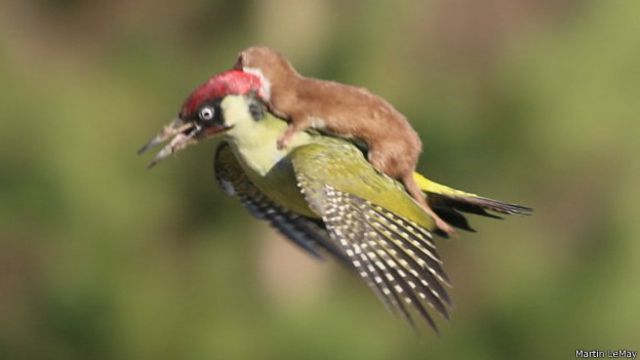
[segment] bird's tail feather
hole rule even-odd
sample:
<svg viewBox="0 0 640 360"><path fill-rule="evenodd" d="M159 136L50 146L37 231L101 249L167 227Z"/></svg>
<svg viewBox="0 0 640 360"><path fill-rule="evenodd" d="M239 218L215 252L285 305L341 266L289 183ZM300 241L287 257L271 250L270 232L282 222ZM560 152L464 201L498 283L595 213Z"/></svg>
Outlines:
<svg viewBox="0 0 640 360"><path fill-rule="evenodd" d="M426 193L428 203L438 215L445 221L451 225L465 230L474 231L469 225L466 219L462 213L468 213L495 218L501 218L498 214L511 215L515 214L522 215L530 215L533 210L528 207L520 205L507 203L483 197L470 193L448 187L430 180L418 173L414 173L414 178L422 191Z"/></svg>

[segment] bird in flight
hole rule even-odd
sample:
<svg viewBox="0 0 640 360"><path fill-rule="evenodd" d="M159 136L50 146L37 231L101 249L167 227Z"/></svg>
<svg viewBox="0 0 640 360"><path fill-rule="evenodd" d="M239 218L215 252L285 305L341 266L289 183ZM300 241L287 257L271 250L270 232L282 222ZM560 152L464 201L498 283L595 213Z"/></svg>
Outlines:
<svg viewBox="0 0 640 360"><path fill-rule="evenodd" d="M153 166L173 153L212 137L221 137L222 141L215 151L214 168L218 184L228 194L234 196L256 217L269 223L282 234L314 257L333 256L359 275L391 312L407 320L412 326L416 326L415 318L421 318L437 331L437 326L432 315L433 310L448 319L452 302L447 292L450 281L443 269L435 241L436 235L447 238L447 233L439 230L434 220L407 192L401 183L379 171L367 160L367 149L355 142L311 129L293 134L286 147L277 146L278 140L289 126L286 121L273 115L254 87L256 79L243 71L231 70L214 76L187 99L178 117L140 149L139 154L168 141L149 164ZM496 218L500 215L529 214L532 210L528 207L505 203L458 190L434 182L415 172L414 179L425 194L429 205L439 217L455 228L473 231L466 218L466 213Z"/></svg>

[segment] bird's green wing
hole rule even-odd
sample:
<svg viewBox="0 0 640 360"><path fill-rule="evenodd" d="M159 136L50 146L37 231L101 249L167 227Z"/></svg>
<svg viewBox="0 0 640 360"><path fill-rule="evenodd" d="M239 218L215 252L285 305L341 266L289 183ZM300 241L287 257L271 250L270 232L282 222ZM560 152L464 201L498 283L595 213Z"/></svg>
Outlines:
<svg viewBox="0 0 640 360"><path fill-rule="evenodd" d="M398 312L413 324L409 309L414 308L437 331L436 325L426 308L428 304L448 319L448 306L452 305L444 286L449 281L441 266L441 261L432 239L433 222L409 196L399 184L378 172L370 165L357 148L343 141L324 138L317 142L297 148L290 154L300 189L314 212L321 216L331 236L348 256L359 274L393 312Z"/></svg>
<svg viewBox="0 0 640 360"><path fill-rule="evenodd" d="M228 143L223 142L218 147L215 154L214 163L215 176L220 186L227 194L236 196L255 218L266 220L286 237L305 250L314 257L321 259L322 255L318 248L321 248L347 263L348 259L344 253L333 241L320 221L291 212L276 204L263 193L249 180Z"/></svg>

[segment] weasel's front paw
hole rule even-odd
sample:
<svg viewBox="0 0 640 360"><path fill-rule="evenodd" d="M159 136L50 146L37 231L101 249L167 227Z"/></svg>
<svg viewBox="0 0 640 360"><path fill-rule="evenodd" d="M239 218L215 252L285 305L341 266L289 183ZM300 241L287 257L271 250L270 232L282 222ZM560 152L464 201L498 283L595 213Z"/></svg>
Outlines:
<svg viewBox="0 0 640 360"><path fill-rule="evenodd" d="M286 134L282 136L277 140L277 149L279 150L283 150L287 148L289 144L290 140L290 137Z"/></svg>

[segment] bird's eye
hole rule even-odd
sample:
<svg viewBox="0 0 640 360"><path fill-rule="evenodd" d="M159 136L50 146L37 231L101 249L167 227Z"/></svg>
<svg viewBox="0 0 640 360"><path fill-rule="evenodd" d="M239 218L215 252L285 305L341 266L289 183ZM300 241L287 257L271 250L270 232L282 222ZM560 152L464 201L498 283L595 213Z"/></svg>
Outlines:
<svg viewBox="0 0 640 360"><path fill-rule="evenodd" d="M199 115L200 120L205 121L209 121L213 119L214 115L214 109L210 107L206 106L208 107L204 107L199 111Z"/></svg>

